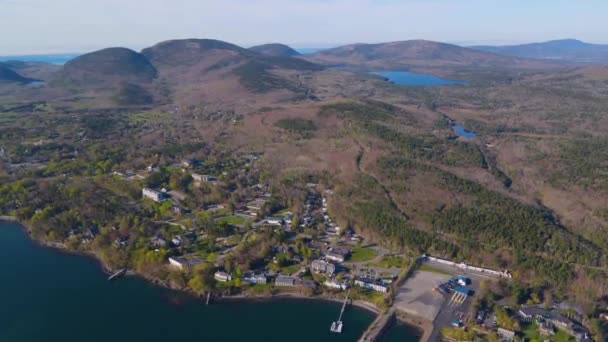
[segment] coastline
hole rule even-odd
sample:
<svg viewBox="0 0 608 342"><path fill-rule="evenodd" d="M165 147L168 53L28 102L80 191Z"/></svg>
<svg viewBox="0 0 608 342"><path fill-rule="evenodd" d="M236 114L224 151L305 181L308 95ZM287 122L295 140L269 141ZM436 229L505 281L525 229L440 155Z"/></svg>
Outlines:
<svg viewBox="0 0 608 342"><path fill-rule="evenodd" d="M227 295L219 293L212 294L212 299L220 302L223 301L241 300L252 301L267 301L284 298L291 298L303 300L330 301L330 302L343 303L344 299L326 293L318 295L309 296L293 292L280 292L270 293L272 294L255 295L244 293L232 295ZM10 216L0 216L0 223L14 224L20 227L31 241L44 248L49 248L61 253L71 254L77 256L81 256L94 259L99 265L102 271L107 274L112 274L113 270L105 265L95 252L89 251L79 251L68 249L64 244L55 242L43 242L33 238L31 232L27 226L16 217ZM195 299L205 299L205 294L196 292L186 287L176 287L161 279L142 274L128 268L125 276L132 276L141 278L152 285L184 293L190 295ZM397 315L396 319L409 326L421 332L421 342L426 342L432 331L432 326L416 320L414 317L405 317L402 315ZM352 300L351 305L372 313L377 316L383 315L383 311L372 303L360 300Z"/></svg>
<svg viewBox="0 0 608 342"><path fill-rule="evenodd" d="M323 295L306 296L298 293L286 292L277 293L268 295L248 295L244 294L224 296L217 297L216 299L220 301L227 300L261 300L259 301L285 298L308 299L334 302L342 304L344 300L339 298ZM350 304L352 305L378 315L381 314L381 310L371 303L365 301L355 300Z"/></svg>
<svg viewBox="0 0 608 342"><path fill-rule="evenodd" d="M18 225L27 235L30 240L42 247L54 249L59 252L92 258L99 264L103 272L107 274L112 274L113 270L103 263L96 253L91 251L79 251L68 249L63 243L49 242L43 242L33 238L30 229L16 217L12 216L0 216L0 223L6 223ZM279 292L270 294L260 295L238 294L234 295L212 294L212 298L216 300L270 300L278 298L290 298L320 300L343 303L343 299L327 295L318 295L308 296L292 292ZM195 292L187 288L172 286L164 280L139 273L133 270L129 269L125 275L139 277L154 285L172 290L184 292L201 299L205 294ZM351 305L364 309L377 315L381 314L381 310L373 304L369 302L358 300L354 300Z"/></svg>

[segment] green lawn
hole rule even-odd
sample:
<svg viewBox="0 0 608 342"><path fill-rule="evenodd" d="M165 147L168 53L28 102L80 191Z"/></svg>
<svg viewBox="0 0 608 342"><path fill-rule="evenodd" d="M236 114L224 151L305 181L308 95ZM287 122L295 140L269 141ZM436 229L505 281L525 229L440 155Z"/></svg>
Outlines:
<svg viewBox="0 0 608 342"><path fill-rule="evenodd" d="M367 264L369 266L385 268L391 268L395 267L400 268L404 266L405 264L405 260L403 257L397 256L383 256L381 260L377 262L374 262Z"/></svg>
<svg viewBox="0 0 608 342"><path fill-rule="evenodd" d="M454 275L452 273L442 270L434 268L423 263L419 265L418 270L423 271L429 272L446 275L450 276Z"/></svg>
<svg viewBox="0 0 608 342"><path fill-rule="evenodd" d="M540 335L538 331L538 326L536 322L532 322L523 326L523 331L526 341L540 341Z"/></svg>
<svg viewBox="0 0 608 342"><path fill-rule="evenodd" d="M351 255L349 259L350 262L363 262L373 260L378 255L376 251L375 250L371 248L355 247L352 251Z"/></svg>
<svg viewBox="0 0 608 342"><path fill-rule="evenodd" d="M536 322L532 322L523 326L523 331L526 341L537 342L544 341L548 337L541 337L541 336L538 330L538 326ZM552 336L548 338L549 341L556 342L574 342L575 338L571 336L564 331L558 329L556 333Z"/></svg>
<svg viewBox="0 0 608 342"><path fill-rule="evenodd" d="M245 218L238 216L225 216L227 217L222 217L218 219L217 219L216 223L217 222L220 224L225 223L233 225L241 225L245 223Z"/></svg>
<svg viewBox="0 0 608 342"><path fill-rule="evenodd" d="M298 271L301 267L299 264L296 264L292 265L284 267L281 268L281 273L289 274L290 275Z"/></svg>

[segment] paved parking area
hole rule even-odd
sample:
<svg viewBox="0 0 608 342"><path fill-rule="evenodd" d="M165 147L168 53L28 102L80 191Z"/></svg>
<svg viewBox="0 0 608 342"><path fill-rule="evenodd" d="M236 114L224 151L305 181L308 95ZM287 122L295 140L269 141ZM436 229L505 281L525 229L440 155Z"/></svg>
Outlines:
<svg viewBox="0 0 608 342"><path fill-rule="evenodd" d="M439 292L435 290L438 285L447 281L451 277L447 275L424 271L416 271L412 277L406 281L398 291L394 303L395 308L409 314L417 316L428 320L432 322L435 318L446 300L445 296Z"/></svg>

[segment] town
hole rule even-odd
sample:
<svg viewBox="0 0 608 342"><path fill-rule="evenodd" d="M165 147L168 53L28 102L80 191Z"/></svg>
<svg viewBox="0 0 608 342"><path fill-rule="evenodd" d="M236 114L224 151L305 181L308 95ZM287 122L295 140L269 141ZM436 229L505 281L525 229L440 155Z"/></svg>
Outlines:
<svg viewBox="0 0 608 342"><path fill-rule="evenodd" d="M510 341L555 340L592 341L589 332L580 322L581 315L566 304L542 305L537 301L513 305L506 300L493 302L486 298L492 295L490 287L509 282L512 277L508 271L497 271L454 262L426 255L413 257L401 251L392 251L373 243L368 243L350 227L340 226L331 216L332 189L310 181L300 190L303 201L289 206L282 205L268 183L254 183L237 193L226 186L229 174L205 174L197 172L204 163L193 158L170 166L191 189L203 189L208 192L221 190L227 193L218 197L229 200L208 203L193 210L187 194L190 190L161 187L141 187L142 201L160 213L154 222L159 226L149 239L147 250L162 256L173 280L181 277L183 286L196 293L206 292L215 296L247 295L260 296L292 294L340 299L348 289L350 299L367 304L380 312L377 325L372 325L362 340L372 340L381 335L392 319L420 319L430 324L428 340L460 341L477 339ZM114 172L115 176L127 181L143 182L150 177L154 178L161 168L157 165L151 165L141 172ZM256 172L256 164L264 156L255 153L243 156L238 176L245 179ZM129 236L118 236L115 241L116 248L123 248L133 242ZM172 174L170 183L180 184Z"/></svg>

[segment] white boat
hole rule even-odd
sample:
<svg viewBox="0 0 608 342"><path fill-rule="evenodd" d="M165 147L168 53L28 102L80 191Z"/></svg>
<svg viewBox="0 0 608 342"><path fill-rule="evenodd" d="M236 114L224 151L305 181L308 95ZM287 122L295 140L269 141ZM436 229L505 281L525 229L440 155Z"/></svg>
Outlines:
<svg viewBox="0 0 608 342"><path fill-rule="evenodd" d="M343 325L342 321L335 321L333 322L332 323L330 329L331 332L337 333L341 333L342 331Z"/></svg>

